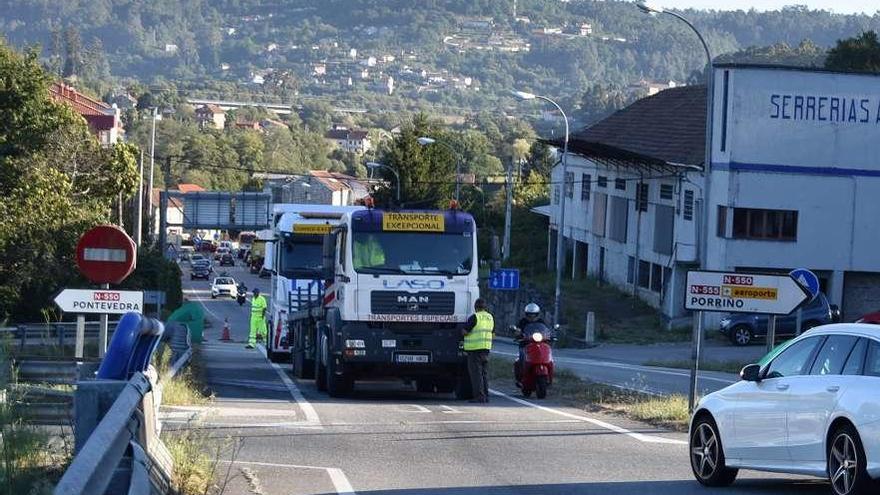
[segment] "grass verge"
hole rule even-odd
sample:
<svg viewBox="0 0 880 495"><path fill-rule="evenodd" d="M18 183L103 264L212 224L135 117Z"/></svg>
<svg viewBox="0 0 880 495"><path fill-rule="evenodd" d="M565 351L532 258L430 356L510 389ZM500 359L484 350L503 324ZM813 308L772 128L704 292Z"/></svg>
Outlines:
<svg viewBox="0 0 880 495"><path fill-rule="evenodd" d="M746 364L739 361L731 360L726 361L704 361L700 362L700 370L705 371L714 371L732 373L738 374ZM671 368L691 369L691 361L687 360L649 360L642 364L646 366L651 366Z"/></svg>
<svg viewBox="0 0 880 495"><path fill-rule="evenodd" d="M217 493L217 487L215 479L220 462L221 455L230 440L211 437L207 432L199 429L194 424L195 428L163 433L163 440L171 455L174 465L174 474L172 482L179 495L203 495L211 493Z"/></svg>
<svg viewBox="0 0 880 495"><path fill-rule="evenodd" d="M203 364L200 355L200 347L194 344L192 357L189 363L180 370L177 375L163 383L162 394L162 404L172 406L199 405L206 405L211 401L212 397L206 383ZM171 351L167 346L163 346L161 350L156 355L153 363L159 373L160 377L164 375L171 365Z"/></svg>
<svg viewBox="0 0 880 495"><path fill-rule="evenodd" d="M581 379L571 371L557 368L551 390L551 396L571 406L592 411L609 412L622 415L631 419L678 431L686 431L689 419L687 397L679 395L658 396L629 391ZM494 386L501 384L512 391L514 387L512 380L512 360L493 355L490 360L489 373Z"/></svg>

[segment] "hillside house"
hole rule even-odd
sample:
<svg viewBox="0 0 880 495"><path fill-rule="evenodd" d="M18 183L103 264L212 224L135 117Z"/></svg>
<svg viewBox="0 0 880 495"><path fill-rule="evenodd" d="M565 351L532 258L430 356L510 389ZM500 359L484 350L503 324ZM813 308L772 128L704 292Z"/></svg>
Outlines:
<svg viewBox="0 0 880 495"><path fill-rule="evenodd" d="M203 128L209 127L221 130L225 128L226 118L225 111L220 107L214 104L207 104L200 107L196 108L195 113L196 119L200 127Z"/></svg>
<svg viewBox="0 0 880 495"><path fill-rule="evenodd" d="M334 145L339 148L349 152L362 154L372 149L372 145L366 130L349 129L339 126L333 126L335 127L326 132L324 137Z"/></svg>

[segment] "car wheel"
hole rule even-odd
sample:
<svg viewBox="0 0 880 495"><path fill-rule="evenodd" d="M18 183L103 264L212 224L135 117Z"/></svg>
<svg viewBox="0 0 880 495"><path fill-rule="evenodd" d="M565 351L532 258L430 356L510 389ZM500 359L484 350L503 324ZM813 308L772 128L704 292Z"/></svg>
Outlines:
<svg viewBox="0 0 880 495"><path fill-rule="evenodd" d="M739 346L743 346L747 345L751 342L753 338L753 334L751 328L746 325L738 325L731 329L730 338L731 342L735 345Z"/></svg>
<svg viewBox="0 0 880 495"><path fill-rule="evenodd" d="M872 482L866 471L866 459L860 438L855 428L848 424L840 427L833 434L827 457L827 470L833 493L837 495L856 495L867 494L871 487Z"/></svg>
<svg viewBox="0 0 880 495"><path fill-rule="evenodd" d="M706 486L715 487L721 487L728 486L733 483L739 470L726 467L723 450L717 426L710 416L705 415L696 419L692 427L690 442L690 458L692 470L698 482Z"/></svg>
<svg viewBox="0 0 880 495"><path fill-rule="evenodd" d="M212 299L216 299L217 297L217 295L213 294L211 296Z"/></svg>

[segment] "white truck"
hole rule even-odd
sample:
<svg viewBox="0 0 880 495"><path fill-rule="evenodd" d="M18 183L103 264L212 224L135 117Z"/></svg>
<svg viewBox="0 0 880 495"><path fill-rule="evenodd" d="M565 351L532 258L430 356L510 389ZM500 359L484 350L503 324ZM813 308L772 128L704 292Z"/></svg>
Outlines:
<svg viewBox="0 0 880 495"><path fill-rule="evenodd" d="M267 354L273 362L283 361L289 358L291 353L288 337L289 329L295 324L290 318L295 317L301 306L309 305L315 307L323 291L322 266L322 257L324 240L331 230L339 224L344 213L358 210L364 207L300 204L281 204L273 206L272 232L265 246L265 259L260 272L272 274L270 301L269 326L267 342ZM264 230L256 237L264 238Z"/></svg>
<svg viewBox="0 0 880 495"><path fill-rule="evenodd" d="M327 390L331 396L346 395L357 380L392 377L414 382L420 392L455 392L458 398L468 398L471 394L462 344L462 330L479 295L476 226L472 215L457 210L441 211L387 211L364 209L344 213L326 236L323 250L322 283L308 287L308 297L299 289L297 310L288 312L290 348L294 375L301 378L315 378L318 390ZM321 296L311 296L314 288Z"/></svg>

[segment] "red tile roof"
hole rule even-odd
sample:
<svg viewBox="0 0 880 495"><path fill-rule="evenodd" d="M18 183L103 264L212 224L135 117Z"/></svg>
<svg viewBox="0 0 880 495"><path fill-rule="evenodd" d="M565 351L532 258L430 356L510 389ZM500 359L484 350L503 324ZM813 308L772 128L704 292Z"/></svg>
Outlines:
<svg viewBox="0 0 880 495"><path fill-rule="evenodd" d="M92 129L97 130L107 130L112 129L119 124L116 117L116 110L107 104L76 91L73 87L67 85L62 82L55 82L50 86L49 91L50 97L53 101L69 105L78 113L84 117Z"/></svg>
<svg viewBox="0 0 880 495"><path fill-rule="evenodd" d="M183 184L178 184L177 188L180 192L184 193L197 192L202 192L206 191L206 189L196 184L188 183L181 183Z"/></svg>

